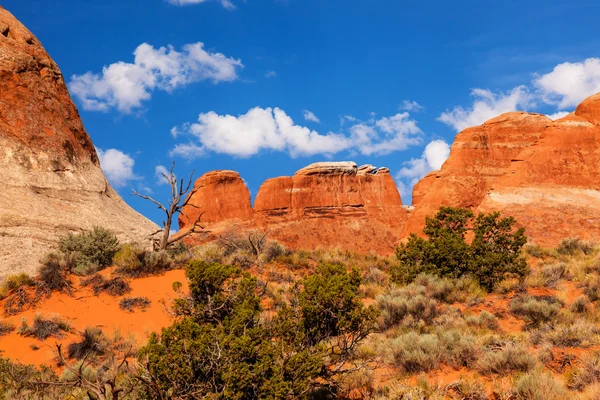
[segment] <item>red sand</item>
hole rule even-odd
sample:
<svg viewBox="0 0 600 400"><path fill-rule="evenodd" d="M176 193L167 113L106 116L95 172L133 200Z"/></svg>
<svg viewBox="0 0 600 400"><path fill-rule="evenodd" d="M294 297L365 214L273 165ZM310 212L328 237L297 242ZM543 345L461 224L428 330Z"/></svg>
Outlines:
<svg viewBox="0 0 600 400"><path fill-rule="evenodd" d="M15 330L9 335L0 338L0 349L3 355L26 364L54 364L54 345L61 342L67 344L76 340L77 333L90 326L100 327L109 337L116 330L126 337L133 336L138 344L144 344L151 332L157 332L172 323L172 318L166 311L165 304L177 296L172 287L172 282L179 281L186 285L184 270L172 270L160 276L154 276L130 281L132 291L124 296L115 297L104 294L95 297L89 288L79 288L76 281L74 295L53 294L51 298L42 300L35 308L14 316L2 318L6 321L10 321L18 328L21 324L21 319L25 317L30 324L37 313L45 317L55 315L59 316L70 323L75 331L60 339L50 338L44 341L20 336ZM124 297L147 297L152 303L145 311L136 310L132 313L119 309L119 301ZM38 346L39 350L34 350L31 346Z"/></svg>

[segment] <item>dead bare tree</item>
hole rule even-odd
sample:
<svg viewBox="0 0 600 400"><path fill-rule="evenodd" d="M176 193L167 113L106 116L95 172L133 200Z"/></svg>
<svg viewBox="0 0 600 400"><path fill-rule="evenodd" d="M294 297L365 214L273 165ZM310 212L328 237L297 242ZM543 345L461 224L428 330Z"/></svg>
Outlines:
<svg viewBox="0 0 600 400"><path fill-rule="evenodd" d="M181 212L185 217L184 209L186 206L198 208L195 204L188 203L199 188L193 188L193 170L186 184L184 184L184 178L178 180L174 172L175 161L173 162L168 174L161 173L170 186L171 190L171 199L167 207L158 201L147 195L142 195L134 190L132 194L155 203L159 208L165 212L167 218L163 222L163 229L156 231L149 236L153 239L155 250L165 250L172 244L181 240L191 234L196 233L205 228L200 224L200 220L204 212L202 212L194 222L193 226L187 231L181 234L171 237L170 232L174 215ZM153 237L161 232L162 234L159 239Z"/></svg>

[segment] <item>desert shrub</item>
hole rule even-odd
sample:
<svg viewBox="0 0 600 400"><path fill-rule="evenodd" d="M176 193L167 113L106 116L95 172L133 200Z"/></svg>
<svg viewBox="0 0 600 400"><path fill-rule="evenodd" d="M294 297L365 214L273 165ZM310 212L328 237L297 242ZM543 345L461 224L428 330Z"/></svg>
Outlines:
<svg viewBox="0 0 600 400"><path fill-rule="evenodd" d="M35 280L25 273L13 275L8 276L4 282L0 286L0 300L5 299L11 293L22 287L31 287L35 285Z"/></svg>
<svg viewBox="0 0 600 400"><path fill-rule="evenodd" d="M596 351L594 353L586 355L581 358L578 366L571 373L568 380L568 387L577 390L581 390L590 385L600 383L600 353Z"/></svg>
<svg viewBox="0 0 600 400"><path fill-rule="evenodd" d="M455 396L463 400L487 400L491 397L489 397L485 388L481 383L473 381L461 380L451 384L447 386L447 390L455 394Z"/></svg>
<svg viewBox="0 0 600 400"><path fill-rule="evenodd" d="M38 277L40 284L40 289L48 293L55 291L71 293L71 282L68 275L74 266L74 259L67 255L56 253L50 253L42 260L42 264L38 271Z"/></svg>
<svg viewBox="0 0 600 400"><path fill-rule="evenodd" d="M475 326L484 327L491 330L497 330L499 327L499 322L497 317L489 312L483 309L477 317L473 315L465 317L465 321L466 321L468 325Z"/></svg>
<svg viewBox="0 0 600 400"><path fill-rule="evenodd" d="M587 296L583 295L576 298L575 298L571 305L570 304L569 308L572 312L581 314L587 311L590 302Z"/></svg>
<svg viewBox="0 0 600 400"><path fill-rule="evenodd" d="M23 400L29 399L50 400L54 400L72 398L77 394L76 389L62 385L57 375L51 368L44 366L37 368L31 365L25 365L18 362L14 362L6 358L0 357L0 399Z"/></svg>
<svg viewBox="0 0 600 400"><path fill-rule="evenodd" d="M96 327L87 327L84 331L80 333L81 340L79 342L75 342L68 345L67 352L68 358L72 358L80 360L91 356L102 355L104 352L104 348L105 342L102 330Z"/></svg>
<svg viewBox="0 0 600 400"><path fill-rule="evenodd" d="M197 246L192 249L193 257L194 260L203 261L207 263L223 263L225 256L225 250L220 246L214 243L209 243Z"/></svg>
<svg viewBox="0 0 600 400"><path fill-rule="evenodd" d="M368 270L364 275L365 283L374 284L379 286L383 286L387 284L389 279L389 275L377 267L373 267Z"/></svg>
<svg viewBox="0 0 600 400"><path fill-rule="evenodd" d="M589 243L577 238L568 238L570 239L565 239L560 242L557 248L557 252L562 255L567 255L572 256L578 254L582 254L589 255L593 253L595 248L593 244Z"/></svg>
<svg viewBox="0 0 600 400"><path fill-rule="evenodd" d="M552 251L548 249L542 248L541 246L533 244L529 244L524 247L524 249L525 253L535 258L543 258L552 256Z"/></svg>
<svg viewBox="0 0 600 400"><path fill-rule="evenodd" d="M442 358L445 363L456 368L465 367L471 367L477 360L479 353L479 345L473 336L457 330L449 330L438 334L443 350L443 354Z"/></svg>
<svg viewBox="0 0 600 400"><path fill-rule="evenodd" d="M38 299L37 295L35 296L30 293L25 287L20 287L7 297L4 303L4 307L6 315L15 315L35 305Z"/></svg>
<svg viewBox="0 0 600 400"><path fill-rule="evenodd" d="M553 287L562 279L568 278L568 268L566 264L561 262L556 263L548 264L542 267L540 271L540 275L542 279L541 286L546 286Z"/></svg>
<svg viewBox="0 0 600 400"><path fill-rule="evenodd" d="M400 262L391 268L392 280L399 283L407 283L412 281L420 274L438 275L443 277L456 278L467 275L473 275L483 287L490 291L498 282L512 276L523 277L528 271L526 263L520 256L521 249L526 242L523 228L515 230L514 226L516 222L513 217L501 218L499 213L481 214L475 218L471 211L458 208L442 207L434 218L426 218L425 239L412 234L406 243L400 244L396 251L396 257ZM474 238L470 245L466 241L465 237L469 224L473 225Z"/></svg>
<svg viewBox="0 0 600 400"><path fill-rule="evenodd" d="M71 234L60 239L59 244L59 250L66 255L75 255L76 265L76 272L83 275L94 273L111 265L115 254L119 249L119 242L116 236L112 232L100 227L96 227L91 231L85 232L78 234Z"/></svg>
<svg viewBox="0 0 600 400"><path fill-rule="evenodd" d="M263 251L262 256L265 262L270 262L287 253L287 249L283 246L277 241L269 241L265 247Z"/></svg>
<svg viewBox="0 0 600 400"><path fill-rule="evenodd" d="M584 345L590 345L593 340L595 335L597 335L600 329L595 325L582 320L577 320L574 322L561 324L555 327L544 335L543 334L544 339L556 346L565 347L578 347Z"/></svg>
<svg viewBox="0 0 600 400"><path fill-rule="evenodd" d="M13 324L7 321L0 321L0 337L8 334L12 332L15 328Z"/></svg>
<svg viewBox="0 0 600 400"><path fill-rule="evenodd" d="M523 400L561 400L567 398L568 394L564 386L549 373L537 371L533 371L524 374L516 381L515 388L516 399Z"/></svg>
<svg viewBox="0 0 600 400"><path fill-rule="evenodd" d="M102 275L97 274L86 279L81 281L81 286L90 286L94 292L95 295L99 295L101 293L106 293L112 296L120 296L125 294L131 291L131 287L127 281L121 277L113 277L109 279L105 279Z"/></svg>
<svg viewBox="0 0 600 400"><path fill-rule="evenodd" d="M144 297L128 297L121 300L119 304L120 308L129 312L134 312L134 308L139 308L143 310L150 306L151 302L148 298Z"/></svg>
<svg viewBox="0 0 600 400"><path fill-rule="evenodd" d="M126 276L135 278L160 274L173 268L173 261L168 251L151 251L143 248L137 245L124 245L121 249L115 256L114 261L117 268L117 272Z"/></svg>
<svg viewBox="0 0 600 400"><path fill-rule="evenodd" d="M510 302L510 311L515 315L524 318L530 327L537 327L544 323L554 320L562 307L562 304L556 299L552 297L534 297L525 295L516 297Z"/></svg>
<svg viewBox="0 0 600 400"><path fill-rule="evenodd" d="M26 337L33 337L40 340L44 340L50 337L62 338L64 332L70 332L71 328L69 324L58 317L44 318L40 315L36 315L31 326L29 326L25 318L22 320L22 324L18 331L19 334Z"/></svg>
<svg viewBox="0 0 600 400"><path fill-rule="evenodd" d="M435 317L439 316L438 306L438 302L434 299L416 291L406 290L410 288L397 288L392 290L388 293L377 297L377 306L381 313L382 320L381 329L387 329L400 323L409 316L418 321L422 320L426 323L431 323Z"/></svg>
<svg viewBox="0 0 600 400"><path fill-rule="evenodd" d="M533 369L537 362L535 356L528 351L524 346L510 343L507 343L499 347L488 347L479 358L476 365L477 370L483 374L505 374L516 371L523 372L527 372Z"/></svg>

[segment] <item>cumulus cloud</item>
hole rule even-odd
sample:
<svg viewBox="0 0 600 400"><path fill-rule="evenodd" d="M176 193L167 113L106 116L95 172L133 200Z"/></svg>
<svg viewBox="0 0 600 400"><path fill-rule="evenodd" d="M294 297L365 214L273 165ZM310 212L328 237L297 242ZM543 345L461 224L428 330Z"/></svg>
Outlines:
<svg viewBox="0 0 600 400"><path fill-rule="evenodd" d="M169 169L162 165L158 165L156 166L155 167L155 172L156 184L159 185L165 185L169 183L165 176L169 176Z"/></svg>
<svg viewBox="0 0 600 400"><path fill-rule="evenodd" d="M438 120L452 126L456 131L460 131L468 127L482 124L484 122L503 113L526 108L534 103L534 97L530 92L526 86L522 85L516 87L509 91L504 93L500 92L496 93L486 89L472 89L471 95L476 99L471 106L467 108L458 106L441 114Z"/></svg>
<svg viewBox="0 0 600 400"><path fill-rule="evenodd" d="M167 0L169 3L180 6L183 6L199 4L207 2L207 0ZM221 5L225 8L229 10L234 10L237 8L236 7L231 0L220 0Z"/></svg>
<svg viewBox="0 0 600 400"><path fill-rule="evenodd" d="M410 197L412 193L412 187L422 178L428 173L440 169L449 156L450 152L450 148L449 144L442 140L432 140L425 148L420 158L408 160L405 165L396 175L397 186L400 192L403 197Z"/></svg>
<svg viewBox="0 0 600 400"><path fill-rule="evenodd" d="M400 107L399 107L401 110L410 111L416 112L421 110L425 108L415 101L404 100Z"/></svg>
<svg viewBox="0 0 600 400"><path fill-rule="evenodd" d="M133 158L119 150L115 149L110 149L104 150L96 148L99 158L101 167L110 183L116 187L122 187L128 184L130 181L139 179L140 178L133 173L134 162Z"/></svg>
<svg viewBox="0 0 600 400"><path fill-rule="evenodd" d="M533 81L533 85L539 90L539 94L546 103L555 104L560 108L574 107L587 97L600 91L600 58L589 58L581 62L572 63L566 62L558 65L549 73L539 76Z"/></svg>
<svg viewBox="0 0 600 400"><path fill-rule="evenodd" d="M319 118L312 112L308 110L304 110L303 114L305 120L310 121L317 123L319 123L321 122Z"/></svg>
<svg viewBox="0 0 600 400"><path fill-rule="evenodd" d="M547 115L550 119L555 120L562 118L571 113L567 111L558 111L558 112L551 114Z"/></svg>
<svg viewBox="0 0 600 400"><path fill-rule="evenodd" d="M80 100L84 109L92 111L106 111L115 108L124 113L130 113L134 109L141 107L142 102L150 99L153 91L157 89L169 92L192 83L206 80L214 83L232 81L238 79L237 70L244 67L240 60L228 57L220 53L212 53L205 50L202 42L184 45L182 51L176 51L172 46L156 48L144 42L134 50L134 63L120 61L104 67L101 73L88 72L82 75L73 75L69 83L69 87L74 96Z"/></svg>
<svg viewBox="0 0 600 400"><path fill-rule="evenodd" d="M196 123L188 123L170 130L175 137L179 137L183 134L189 135L193 140L187 143L180 143L172 150L172 154L193 159L209 152L221 153L241 157L249 157L264 150L269 151L287 152L293 157L320 154L331 155L344 151L353 151L366 155L383 155L421 143L422 133L415 120L411 119L408 113L400 113L391 117L382 118L368 122L356 122L345 132L338 133L330 132L323 134L295 123L284 110L277 108L263 108L257 107L240 116L220 115L214 112L201 113Z"/></svg>

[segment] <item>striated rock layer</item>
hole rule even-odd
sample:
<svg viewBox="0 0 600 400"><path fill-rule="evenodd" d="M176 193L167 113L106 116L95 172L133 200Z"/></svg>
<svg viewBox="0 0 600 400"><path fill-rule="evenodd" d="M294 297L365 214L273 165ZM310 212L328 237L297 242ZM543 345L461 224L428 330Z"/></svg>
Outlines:
<svg viewBox="0 0 600 400"><path fill-rule="evenodd" d="M376 168L370 165L359 167L354 162L329 162L312 164L298 171L291 177L280 177L267 180L260 188L256 197L254 211L250 208L248 191L238 175L229 171L212 171L197 180L196 185L202 187L189 202L195 206L185 208L184 212L187 216L180 219L181 230L189 229L195 216L204 211L202 221L208 225L209 234L195 236L195 240L213 240L219 233L237 224L237 229L258 228L269 231L271 237L293 248L339 247L347 250L363 252L376 251L390 254L398 242L406 216L396 185L387 168Z"/></svg>
<svg viewBox="0 0 600 400"><path fill-rule="evenodd" d="M0 277L22 271L32 272L37 267L39 258L53 246L60 235L100 225L112 230L125 240L140 240L157 228L154 224L130 208L108 184L101 169L95 149L81 122L77 110L70 97L61 72L34 35L25 28L12 14L0 7L0 171L0 184L3 188L0 192Z"/></svg>
<svg viewBox="0 0 600 400"><path fill-rule="evenodd" d="M408 236L409 232L420 233L425 225L425 216L431 216L442 206L476 208L484 198L496 179L506 174L508 168L523 150L532 147L552 121L548 117L538 114L530 114L522 112L512 112L501 115L486 122L480 126L468 128L458 134L451 148L450 156L439 171L431 172L414 187L413 196L415 209L405 226L403 236Z"/></svg>
<svg viewBox="0 0 600 400"><path fill-rule="evenodd" d="M479 211L497 210L514 217L527 228L527 233L536 243L547 246L554 246L564 238L573 237L596 240L600 239L600 94L596 94L583 101L572 114L549 124L534 147L523 149L513 161L505 174L494 181L492 187L478 207Z"/></svg>

